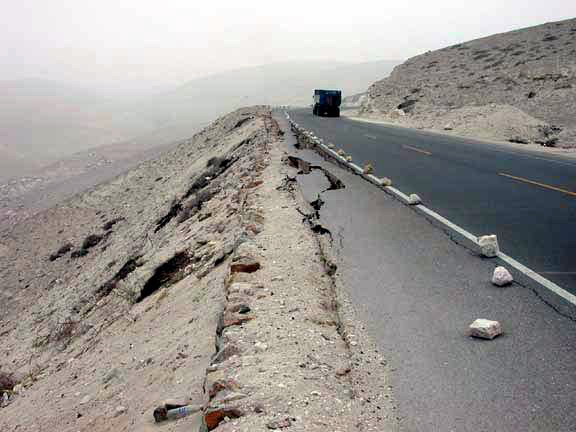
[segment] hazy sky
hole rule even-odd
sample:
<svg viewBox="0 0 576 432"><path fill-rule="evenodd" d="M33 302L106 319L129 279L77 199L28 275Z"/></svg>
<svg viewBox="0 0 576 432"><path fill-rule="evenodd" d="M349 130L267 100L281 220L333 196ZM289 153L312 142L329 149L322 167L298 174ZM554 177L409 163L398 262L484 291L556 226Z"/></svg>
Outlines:
<svg viewBox="0 0 576 432"><path fill-rule="evenodd" d="M41 78L85 84L139 87L172 85L206 74L239 67L291 60L330 59L355 62L385 59L404 59L428 50L491 34L576 16L576 0L486 0L471 2L467 0L347 1L297 0L276 1L272 0L199 1L194 0L1 0L2 4L0 19L0 79Z"/></svg>

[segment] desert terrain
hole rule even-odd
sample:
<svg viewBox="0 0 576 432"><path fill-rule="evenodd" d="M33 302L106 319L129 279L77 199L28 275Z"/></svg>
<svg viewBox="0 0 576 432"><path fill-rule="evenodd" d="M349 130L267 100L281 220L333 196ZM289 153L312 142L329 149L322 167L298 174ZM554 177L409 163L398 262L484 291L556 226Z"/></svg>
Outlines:
<svg viewBox="0 0 576 432"><path fill-rule="evenodd" d="M348 100L348 106L356 108L361 116L390 122L410 127L435 130L461 135L520 144L532 143L545 147L576 148L576 18L495 35L459 44L413 57L395 68L391 75L371 85L365 95Z"/></svg>
<svg viewBox="0 0 576 432"><path fill-rule="evenodd" d="M303 431L394 430L396 419L387 379L386 363L340 309L326 240L307 223L315 212L303 199L294 180L297 170L285 156L283 133L267 107L242 109L220 118L189 139L117 177L12 224L0 237L1 309L0 327L2 400L0 427L8 431L59 431L238 430L289 429ZM192 414L180 420L156 424L153 413L164 401L177 399L190 406Z"/></svg>

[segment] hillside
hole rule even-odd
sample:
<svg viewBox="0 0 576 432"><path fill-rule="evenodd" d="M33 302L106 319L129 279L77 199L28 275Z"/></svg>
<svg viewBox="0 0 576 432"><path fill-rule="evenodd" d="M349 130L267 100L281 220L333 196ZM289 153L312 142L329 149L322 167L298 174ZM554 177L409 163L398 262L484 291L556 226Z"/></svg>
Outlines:
<svg viewBox="0 0 576 432"><path fill-rule="evenodd" d="M452 131L458 134L522 143L534 143L552 147L576 147L576 18L486 37L417 56L396 67L390 76L374 83L369 88L360 115L377 118L412 127Z"/></svg>
<svg viewBox="0 0 576 432"><path fill-rule="evenodd" d="M292 425L294 430L318 431L333 430L392 430L395 416L382 357L363 344L359 327L352 330L337 302L331 265L321 243L329 247L328 235L316 232L303 214L315 215L294 181L299 170L288 163L287 120L282 127L267 107L244 108L216 120L211 125L130 171L14 223L7 232L0 231L0 337L0 431L120 432L125 431L247 431L281 429ZM154 422L166 405L188 405L193 414L178 421ZM370 394L379 411L367 406L360 396ZM357 350L351 350L352 337Z"/></svg>

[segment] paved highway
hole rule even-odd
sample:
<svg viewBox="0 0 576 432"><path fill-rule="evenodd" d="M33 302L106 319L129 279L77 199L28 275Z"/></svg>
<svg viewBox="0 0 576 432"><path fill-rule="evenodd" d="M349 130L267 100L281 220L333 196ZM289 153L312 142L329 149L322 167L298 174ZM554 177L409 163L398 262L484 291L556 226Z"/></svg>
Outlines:
<svg viewBox="0 0 576 432"><path fill-rule="evenodd" d="M319 211L321 225L331 232L333 250L338 268L335 279L345 290L360 320L376 342L391 368L391 383L402 432L456 431L461 432L497 431L565 432L576 431L576 307L558 308L561 298L536 286L515 284L504 288L494 287L489 280L497 260L481 258L454 242L420 215L352 173L324 160L311 150L295 150L292 134L286 134L286 151L328 170L344 183L345 189L327 190L328 183L318 169L297 178L307 201L311 202L321 195L323 204ZM500 320L505 333L491 342L468 337L466 330L471 321L479 317ZM287 129L287 122L280 118L280 124Z"/></svg>
<svg viewBox="0 0 576 432"><path fill-rule="evenodd" d="M375 166L375 175L390 177L397 188L406 193L418 193L427 206L475 235L497 233L502 251L576 295L576 159L526 150L514 147L384 125L356 121L344 118L326 118L313 116L309 110L290 110L291 117L302 126L351 155L359 166L369 160Z"/></svg>

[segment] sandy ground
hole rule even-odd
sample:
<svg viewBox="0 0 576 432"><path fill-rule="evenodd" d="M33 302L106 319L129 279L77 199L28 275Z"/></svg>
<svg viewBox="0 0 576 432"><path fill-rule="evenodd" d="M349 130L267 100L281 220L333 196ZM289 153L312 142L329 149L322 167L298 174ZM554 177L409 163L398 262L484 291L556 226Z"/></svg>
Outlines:
<svg viewBox="0 0 576 432"><path fill-rule="evenodd" d="M0 232L10 230L12 226L28 217L58 204L63 201L96 185L114 178L146 161L157 157L179 143L174 143L154 146L146 143L124 143L102 147L78 153L23 175L9 178L5 178L0 175Z"/></svg>
<svg viewBox="0 0 576 432"><path fill-rule="evenodd" d="M19 386L4 390L0 418L0 429L8 431L150 431L216 430L241 431L280 429L307 431L396 430L394 412L384 361L342 308L334 284L326 240L313 232L309 222L313 209L304 201L292 179L297 170L286 163L281 147L286 139L266 107L254 107L229 114L171 150L114 179L21 221L0 237L1 316L0 321L1 375L12 375ZM154 408L169 398L185 399L202 410L181 420L155 424L152 415ZM365 394L378 394L382 401L377 410Z"/></svg>

